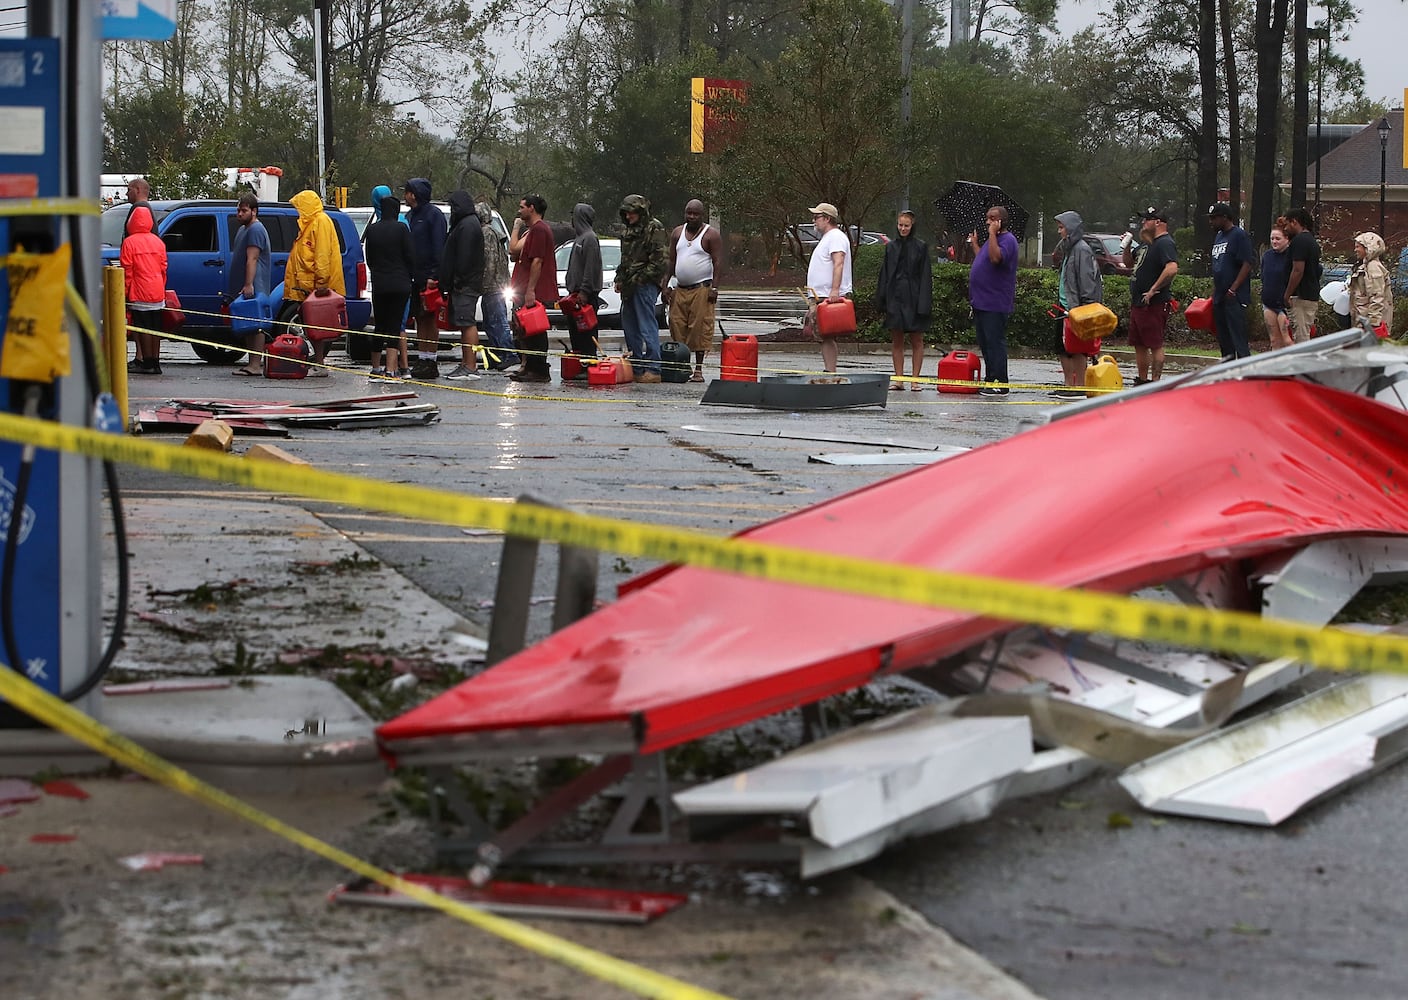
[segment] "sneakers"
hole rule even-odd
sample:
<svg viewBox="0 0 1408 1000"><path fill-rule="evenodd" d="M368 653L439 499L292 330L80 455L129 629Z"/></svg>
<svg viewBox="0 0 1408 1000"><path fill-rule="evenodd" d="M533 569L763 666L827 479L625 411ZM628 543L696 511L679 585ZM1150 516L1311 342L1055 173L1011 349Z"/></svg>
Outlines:
<svg viewBox="0 0 1408 1000"><path fill-rule="evenodd" d="M395 373L394 378L402 380L407 380L411 379L411 370L408 368L399 368ZM392 377L389 368L387 372L388 378Z"/></svg>
<svg viewBox="0 0 1408 1000"><path fill-rule="evenodd" d="M421 381L431 381L439 378L439 372L438 363L431 359L418 359L411 363L409 371L409 377L414 380Z"/></svg>
<svg viewBox="0 0 1408 1000"><path fill-rule="evenodd" d="M996 397L1003 397L1009 395L1009 389L1005 387L993 385L986 385L979 389L979 396Z"/></svg>
<svg viewBox="0 0 1408 1000"><path fill-rule="evenodd" d="M490 370L499 373L511 373L520 369L520 364L517 360L501 359L489 365Z"/></svg>
<svg viewBox="0 0 1408 1000"><path fill-rule="evenodd" d="M372 368L369 373L368 378L371 380L384 380L388 375L387 369L383 368Z"/></svg>
<svg viewBox="0 0 1408 1000"><path fill-rule="evenodd" d="M546 383L551 382L551 375L547 372L521 370L514 373L509 376L510 380L516 382L539 383Z"/></svg>
<svg viewBox="0 0 1408 1000"><path fill-rule="evenodd" d="M653 384L662 383L662 376L657 372L646 370L635 375L633 380L637 383L646 384Z"/></svg>
<svg viewBox="0 0 1408 1000"><path fill-rule="evenodd" d="M451 380L463 380L467 381L478 380L482 377L477 372L467 367L463 364L458 365L449 373L445 377Z"/></svg>
<svg viewBox="0 0 1408 1000"><path fill-rule="evenodd" d="M1057 398L1074 399L1086 399L1084 390L1071 387L1061 387L1050 391L1050 395Z"/></svg>

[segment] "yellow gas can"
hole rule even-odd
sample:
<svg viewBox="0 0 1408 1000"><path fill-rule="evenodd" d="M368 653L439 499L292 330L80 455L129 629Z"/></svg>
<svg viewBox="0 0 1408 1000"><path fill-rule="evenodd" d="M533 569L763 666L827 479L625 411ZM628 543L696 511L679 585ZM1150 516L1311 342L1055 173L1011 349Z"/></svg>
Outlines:
<svg viewBox="0 0 1408 1000"><path fill-rule="evenodd" d="M1088 389L1105 391L1087 391L1086 397L1104 396L1108 390L1118 390L1124 387L1122 377L1115 359L1108 355L1102 355L1097 363L1086 368L1085 375L1085 384Z"/></svg>
<svg viewBox="0 0 1408 1000"><path fill-rule="evenodd" d="M1089 342L1095 341L1114 332L1118 324L1118 318L1114 312L1101 303L1091 303L1071 308L1068 314L1072 331L1077 338Z"/></svg>

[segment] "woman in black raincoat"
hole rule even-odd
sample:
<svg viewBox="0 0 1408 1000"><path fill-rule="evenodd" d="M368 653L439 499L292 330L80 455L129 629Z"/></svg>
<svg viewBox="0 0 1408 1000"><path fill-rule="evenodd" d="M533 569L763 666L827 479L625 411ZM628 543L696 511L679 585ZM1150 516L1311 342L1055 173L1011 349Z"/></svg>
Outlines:
<svg viewBox="0 0 1408 1000"><path fill-rule="evenodd" d="M932 294L932 272L929 261L927 244L913 233L915 215L907 210L899 213L897 220L898 237L887 243L875 298L876 309L881 312L892 339L892 356L895 378L889 386L892 391L903 390L905 342L908 337L912 363L911 389L922 390L921 376L924 350L924 333L930 323Z"/></svg>

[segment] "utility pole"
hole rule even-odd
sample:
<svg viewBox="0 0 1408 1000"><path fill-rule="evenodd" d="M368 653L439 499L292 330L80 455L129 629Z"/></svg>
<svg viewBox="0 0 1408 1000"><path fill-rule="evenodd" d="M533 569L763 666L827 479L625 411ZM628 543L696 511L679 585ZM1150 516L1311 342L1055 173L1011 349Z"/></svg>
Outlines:
<svg viewBox="0 0 1408 1000"><path fill-rule="evenodd" d="M327 178L330 165L335 164L333 123L330 105L331 87L330 55L331 51L331 33L329 13L330 0L313 0L313 33L315 89L318 141L319 194L325 203L327 199Z"/></svg>
<svg viewBox="0 0 1408 1000"><path fill-rule="evenodd" d="M904 188L901 208L908 211L911 207L911 161L912 145L910 125L911 121L911 73L913 41L914 0L903 0L902 12L901 69L903 84L901 96L901 122L903 138L903 154Z"/></svg>
<svg viewBox="0 0 1408 1000"><path fill-rule="evenodd" d="M971 20L971 13L970 0L951 0L950 29L950 47L957 45L965 44L971 40L970 30Z"/></svg>

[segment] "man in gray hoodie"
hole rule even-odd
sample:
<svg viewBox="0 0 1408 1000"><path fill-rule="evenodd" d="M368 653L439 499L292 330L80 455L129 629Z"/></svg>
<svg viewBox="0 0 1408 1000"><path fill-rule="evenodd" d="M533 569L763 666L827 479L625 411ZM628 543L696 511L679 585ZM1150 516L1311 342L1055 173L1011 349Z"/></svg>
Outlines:
<svg viewBox="0 0 1408 1000"><path fill-rule="evenodd" d="M1060 306L1065 312L1077 306L1103 302L1103 282L1092 248L1085 242L1082 217L1072 210L1056 215L1061 242L1057 245L1061 258L1058 292ZM1089 353L1084 343L1071 337L1063 317L1057 344L1065 384L1064 388L1054 390L1052 394L1064 398L1084 398L1085 370L1089 363Z"/></svg>
<svg viewBox="0 0 1408 1000"><path fill-rule="evenodd" d="M565 290L576 306L589 305L595 310L603 305L600 295L604 282L602 259L598 237L594 230L594 208L589 204L577 203L573 209L572 223L575 235L565 274ZM584 328L578 321L576 311L563 310L568 324L573 354L583 358L597 356L596 327ZM583 368L578 374L579 381L587 378Z"/></svg>

